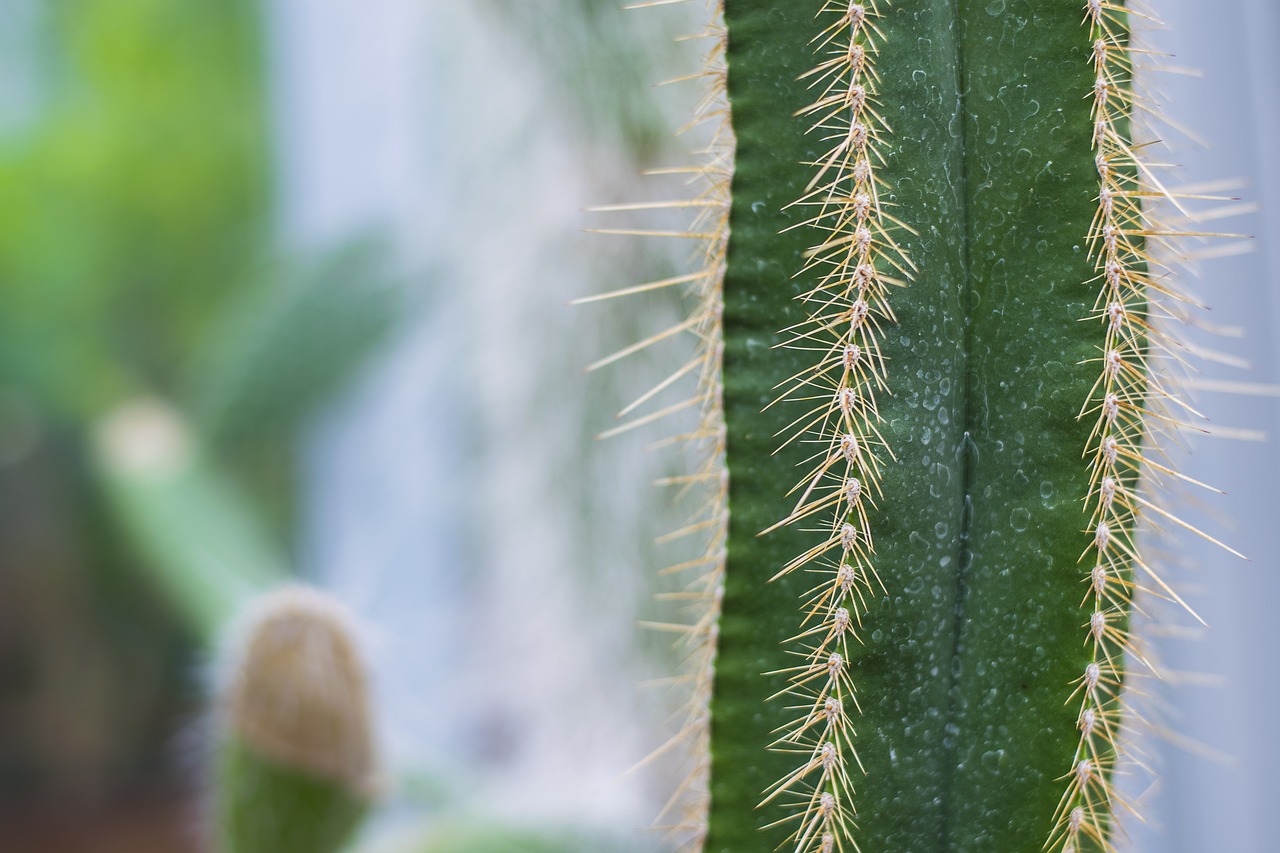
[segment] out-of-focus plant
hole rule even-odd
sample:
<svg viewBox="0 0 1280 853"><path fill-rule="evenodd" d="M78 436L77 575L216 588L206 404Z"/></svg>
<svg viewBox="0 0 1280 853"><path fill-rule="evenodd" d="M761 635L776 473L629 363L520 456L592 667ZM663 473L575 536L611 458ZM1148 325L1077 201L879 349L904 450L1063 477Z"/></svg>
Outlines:
<svg viewBox="0 0 1280 853"><path fill-rule="evenodd" d="M194 5L161 0L49 3L40 22L49 50L37 72L45 78L44 98L32 118L0 141L0 378L37 397L41 406L74 417L89 417L125 396L141 392L173 394L179 391L192 358L204 341L209 318L246 283L245 271L260 257L268 205L255 4L241 0L224 4Z"/></svg>
<svg viewBox="0 0 1280 853"><path fill-rule="evenodd" d="M0 662L5 672L27 671L5 698L7 707L53 708L31 715L0 748L0 771L19 797L53 795L64 787L97 796L154 766L158 744L145 745L144 732L170 720L182 672L176 626L157 597L123 581L137 554L122 535L91 473L86 440L94 419L128 396L180 394L210 317L247 281L242 274L260 254L268 205L256 9L253 3L187 4L165 0L18 3L4 12L7 35L24 49L5 57L12 86L26 85L23 109L6 118L0 131L0 401L0 476L7 510L0 518L6 631ZM62 743L75 755L61 760L50 743ZM39 735L44 726L56 728L55 738Z"/></svg>
<svg viewBox="0 0 1280 853"><path fill-rule="evenodd" d="M28 5L22 19L31 103L0 131L0 463L12 502L55 517L39 521L10 512L0 522L23 530L0 533L5 542L38 541L66 528L81 532L45 547L30 543L3 554L5 561L59 560L67 564L64 597L80 586L92 590L82 619L108 635L100 654L132 661L131 699L107 699L116 718L159 702L157 678L180 679L175 629L208 643L244 599L292 573L282 542L292 503L292 445L307 417L346 382L393 327L399 291L383 269L384 247L371 240L300 261L274 261L259 5L255 0L200 5L168 0L91 0ZM38 496L64 480L75 484L75 500L52 506ZM122 569L132 564L150 568L149 596ZM111 743L129 743L133 723L117 722ZM37 668L75 666L45 654ZM114 697L123 679L103 679L102 691ZM229 584L207 583L210 572L224 572Z"/></svg>

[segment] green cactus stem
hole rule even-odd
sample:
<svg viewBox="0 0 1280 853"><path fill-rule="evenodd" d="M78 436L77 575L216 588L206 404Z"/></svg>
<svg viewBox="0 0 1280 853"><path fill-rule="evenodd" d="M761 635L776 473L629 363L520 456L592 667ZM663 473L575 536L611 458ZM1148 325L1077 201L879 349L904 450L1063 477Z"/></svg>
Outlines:
<svg viewBox="0 0 1280 853"><path fill-rule="evenodd" d="M706 75L713 89L702 118L723 121L704 168L703 215L688 234L703 238L705 266L689 278L699 299L688 325L702 338L702 426L695 434L710 461L700 479L713 483L709 549L690 588L706 605L690 629L695 703L682 736L700 753L679 820L691 847L711 851L1111 851L1125 658L1146 664L1128 631L1135 591L1178 600L1139 553L1135 533L1142 517L1180 523L1154 502L1154 489L1177 474L1149 460L1159 434L1180 425L1177 400L1161 383L1177 346L1161 326L1182 307L1147 247L1175 235L1151 221L1152 200L1166 195L1135 142L1131 14L1116 0L796 0L722 0Z"/></svg>

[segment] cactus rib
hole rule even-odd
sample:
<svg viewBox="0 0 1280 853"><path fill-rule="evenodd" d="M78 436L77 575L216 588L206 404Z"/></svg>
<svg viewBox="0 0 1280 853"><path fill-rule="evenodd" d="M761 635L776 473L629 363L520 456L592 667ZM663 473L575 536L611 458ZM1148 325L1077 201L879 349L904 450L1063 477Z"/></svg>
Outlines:
<svg viewBox="0 0 1280 853"><path fill-rule="evenodd" d="M785 729L776 746L801 753L802 765L773 785L764 803L785 794L799 805L784 821L794 824L788 845L801 853L858 849L853 833L854 775L865 771L857 756L853 719L860 710L847 662L870 597L888 592L875 570L871 516L881 490L882 469L894 456L882 434L876 396L888 388L881 337L896 321L889 299L889 287L906 285L912 266L892 235L903 225L888 214L876 173L883 160L881 137L893 133L877 100L876 58L883 35L876 29L880 14L875 3L857 4L833 0L819 11L818 65L806 76L818 97L800 113L812 117L810 131L830 140L831 150L820 160L799 205L817 211L801 225L821 231L824 241L810 251L807 267L817 273L817 284L802 297L811 314L792 334L791 346L818 351L818 362L791 380L783 397L806 404L806 412L789 430L790 440L815 433L816 461L796 489L801 494L793 511L779 524L793 524L813 516L830 517L825 538L784 566L781 573L803 571L816 576L805 594L802 632L786 642L803 650L803 662L790 668L788 693L797 699L800 713Z"/></svg>

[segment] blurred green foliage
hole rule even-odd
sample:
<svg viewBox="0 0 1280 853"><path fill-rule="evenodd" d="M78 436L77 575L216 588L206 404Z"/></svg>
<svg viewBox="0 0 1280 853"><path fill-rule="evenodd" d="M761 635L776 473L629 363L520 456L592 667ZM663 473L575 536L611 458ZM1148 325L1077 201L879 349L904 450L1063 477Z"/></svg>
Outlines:
<svg viewBox="0 0 1280 853"><path fill-rule="evenodd" d="M358 847L359 853L584 853L607 850L613 853L639 853L650 848L614 834L588 832L580 829L528 828L508 824L482 816L473 816L471 820L456 819L439 823L428 828L380 840Z"/></svg>
<svg viewBox="0 0 1280 853"><path fill-rule="evenodd" d="M5 105L22 102L0 120L0 505L0 727L0 778L6 799L109 798L167 765L168 738L177 715L190 712L189 666L171 613L128 570L142 562L135 538L119 528L119 513L93 466L84 440L93 421L122 401L140 396L176 397L184 392L192 356L206 346L212 316L251 284L247 274L267 246L270 199L257 3L252 0L200 3L177 0L18 0L5 10Z"/></svg>
<svg viewBox="0 0 1280 853"><path fill-rule="evenodd" d="M271 179L258 2L254 0L29 0L33 104L18 117L0 116L0 509L0 724L0 755L0 793L54 797L89 778L103 797L155 770L169 747L161 740L194 705L187 640L208 644L244 596L286 574L295 440L307 417L357 371L403 312L404 287L386 270L387 248L370 240L296 263L273 261ZM586 0L489 0L509 36L567 93L590 139L648 162L667 144L659 98L619 99L615 93L649 86L652 63L615 7ZM622 849L613 840L451 825L431 828L421 850ZM102 442L103 428L140 405L155 416L118 431L121 447ZM128 570L150 569L147 581Z"/></svg>
<svg viewBox="0 0 1280 853"><path fill-rule="evenodd" d="M210 333L210 340L191 378L191 408L207 443L226 453L243 452L256 445L290 439L310 412L350 379L379 342L391 332L405 305L399 280L386 267L388 247L371 238L346 245L320 258L268 272L269 276L232 303Z"/></svg>
<svg viewBox="0 0 1280 853"><path fill-rule="evenodd" d="M48 50L41 54L41 102L30 120L0 139L0 383L24 388L42 408L79 418L90 414L127 394L175 392L183 369L201 343L208 317L243 284L246 261L261 250L268 207L266 154L256 8L247 0L203 4L167 0L59 0L44 5L35 23Z"/></svg>
<svg viewBox="0 0 1280 853"><path fill-rule="evenodd" d="M192 572L192 567L221 564L184 557L180 530L190 552L206 541L212 553L263 553L270 545L236 531L264 529L280 541L289 535L293 497L293 442L305 418L351 376L391 327L400 294L382 269L386 247L370 239L301 264L271 260L270 179L257 2L246 0L212 4L165 0L54 0L30 16L38 104L0 139L0 390L40 430L56 427L83 434L104 416L140 400L180 401L194 425L172 412L199 462L180 476L182 495L218 496L213 514L201 500L170 500L165 479L129 471L97 452L89 454L98 492L137 558L183 615L195 612L186 604L221 582L216 573ZM193 635L208 638L210 613L187 624ZM235 600L230 592L206 598L209 604ZM186 576L195 593L183 595L176 585ZM283 572L283 560L257 560Z"/></svg>

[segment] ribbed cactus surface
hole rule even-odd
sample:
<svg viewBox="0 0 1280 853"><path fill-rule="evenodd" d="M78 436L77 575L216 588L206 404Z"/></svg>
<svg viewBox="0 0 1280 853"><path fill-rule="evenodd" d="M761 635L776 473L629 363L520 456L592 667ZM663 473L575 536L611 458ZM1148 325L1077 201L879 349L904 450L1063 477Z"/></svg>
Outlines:
<svg viewBox="0 0 1280 853"><path fill-rule="evenodd" d="M1138 518L1173 519L1151 497L1167 469L1138 470L1178 406L1159 377L1174 347L1159 325L1181 309L1149 247L1170 235L1150 220L1151 201L1165 194L1135 142L1131 14L1120 2L1068 0L723 1L711 30L704 119L720 126L709 151L693 234L702 238L704 266L691 277L698 304L688 324L702 339L701 428L691 436L705 448L713 501L701 525L711 536L689 586L706 606L691 631L695 706L681 735L702 751L680 819L693 845L711 851L1010 851L1110 849L1117 797L1112 789L1134 591L1176 599L1137 551Z"/></svg>

